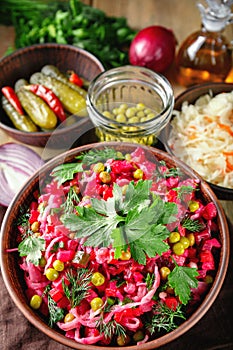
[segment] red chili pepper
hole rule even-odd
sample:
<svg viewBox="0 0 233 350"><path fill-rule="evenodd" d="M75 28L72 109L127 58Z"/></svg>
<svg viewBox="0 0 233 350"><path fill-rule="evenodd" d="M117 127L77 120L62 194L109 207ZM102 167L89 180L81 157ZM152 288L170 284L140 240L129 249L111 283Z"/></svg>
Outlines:
<svg viewBox="0 0 233 350"><path fill-rule="evenodd" d="M29 90L34 93L39 97L43 99L49 106L57 116L62 123L66 118L66 116L61 102L58 97L54 94L52 90L43 85L37 84L33 84L29 85Z"/></svg>
<svg viewBox="0 0 233 350"><path fill-rule="evenodd" d="M72 71L70 73L69 80L72 84L73 83L78 86L81 87L83 86L83 82L82 78L79 77L78 74Z"/></svg>
<svg viewBox="0 0 233 350"><path fill-rule="evenodd" d="M6 86L2 88L2 92L3 94L8 100L12 105L17 112L21 115L25 114L24 113L23 109L17 95L12 87L8 86Z"/></svg>

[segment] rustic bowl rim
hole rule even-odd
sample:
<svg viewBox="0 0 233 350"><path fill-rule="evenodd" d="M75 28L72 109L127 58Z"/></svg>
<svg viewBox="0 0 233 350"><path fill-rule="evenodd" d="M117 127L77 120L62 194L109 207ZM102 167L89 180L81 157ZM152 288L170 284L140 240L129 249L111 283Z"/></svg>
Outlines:
<svg viewBox="0 0 233 350"><path fill-rule="evenodd" d="M98 142L89 144L72 149L61 154L52 159L42 166L28 181L22 188L20 192L16 195L8 208L4 217L1 229L0 252L0 263L2 267L2 272L3 280L10 296L18 308L29 322L42 332L54 340L64 345L74 349L85 350L101 350L105 349L114 350L119 350L119 347L109 347L93 345L88 345L80 344L68 338L56 331L50 328L27 304L22 302L17 294L14 290L14 286L10 278L7 266L7 253L4 253L4 246L3 239L6 234L5 227L11 216L13 209L16 207L23 192L28 191L27 196L30 192L30 188L39 180L39 176L41 172L47 172L63 161L69 159L73 159L76 155L93 148L104 147L130 147L132 149L138 146L150 151L155 155L162 155L166 160L170 160L183 170L190 176L200 180L202 192L206 194L209 199L215 203L218 213L218 217L220 232L222 240L221 254L219 260L219 266L212 286L202 302L195 312L183 323L176 329L169 333L139 346L135 345L123 347L126 350L143 350L156 349L161 346L171 342L175 340L193 327L209 310L216 299L223 285L228 267L230 252L230 241L229 230L226 217L223 209L218 199L207 182L202 179L194 170L177 158L159 149L149 146L145 146L132 143L106 142Z"/></svg>
<svg viewBox="0 0 233 350"><path fill-rule="evenodd" d="M187 95L189 96L190 94L200 92L200 94L193 98L190 103L194 103L197 98L207 93L212 90L214 95L219 94L223 88L223 93L225 88L229 93L231 88L233 92L233 83L227 82L208 82L206 83L202 83L189 87L185 90L178 94L175 99L174 110L179 110ZM218 199L229 200L233 200L233 189L213 184L207 181L207 182L211 187L218 197ZM160 135L161 141L163 144L166 151L167 152L172 155L175 156L175 155L169 146L167 141L170 133L171 128L170 121L162 131Z"/></svg>

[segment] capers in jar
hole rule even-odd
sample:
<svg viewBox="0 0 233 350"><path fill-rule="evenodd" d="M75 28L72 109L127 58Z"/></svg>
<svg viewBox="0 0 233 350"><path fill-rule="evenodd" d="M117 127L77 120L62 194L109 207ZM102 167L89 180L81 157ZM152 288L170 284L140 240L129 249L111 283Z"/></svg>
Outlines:
<svg viewBox="0 0 233 350"><path fill-rule="evenodd" d="M132 124L142 123L151 119L155 117L155 114L153 110L145 106L143 103L140 102L135 105L130 105L130 106L125 103L120 105L118 108L116 107L111 110L106 110L101 113L106 117L110 119L114 119L115 117L116 122L129 125Z"/></svg>

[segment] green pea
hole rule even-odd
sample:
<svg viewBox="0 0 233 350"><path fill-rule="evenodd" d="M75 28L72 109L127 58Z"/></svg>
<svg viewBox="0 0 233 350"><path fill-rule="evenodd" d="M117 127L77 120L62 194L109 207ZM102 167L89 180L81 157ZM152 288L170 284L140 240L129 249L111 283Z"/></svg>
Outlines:
<svg viewBox="0 0 233 350"><path fill-rule="evenodd" d="M39 309L42 303L42 297L38 295L35 294L35 296L34 294L30 300L30 306L34 309L36 310Z"/></svg>
<svg viewBox="0 0 233 350"><path fill-rule="evenodd" d="M177 255L182 255L184 253L185 249L183 244L179 242L178 242L174 244L172 248L173 252Z"/></svg>

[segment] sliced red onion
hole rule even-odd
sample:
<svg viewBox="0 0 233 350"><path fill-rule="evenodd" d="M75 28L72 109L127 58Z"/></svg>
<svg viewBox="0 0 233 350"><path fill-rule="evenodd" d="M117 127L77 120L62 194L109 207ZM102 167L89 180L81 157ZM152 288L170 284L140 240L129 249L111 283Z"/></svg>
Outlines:
<svg viewBox="0 0 233 350"><path fill-rule="evenodd" d="M11 142L0 145L0 204L7 207L10 203L13 198L23 185L26 183L30 176L34 174L36 170L40 168L44 163L41 157L34 151L28 147L21 144Z"/></svg>

